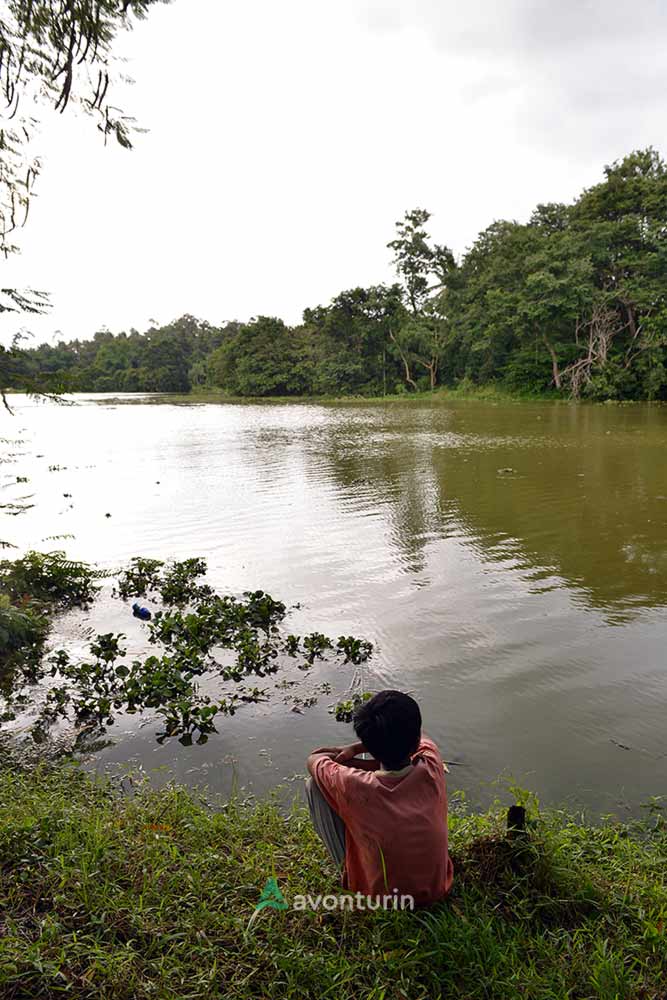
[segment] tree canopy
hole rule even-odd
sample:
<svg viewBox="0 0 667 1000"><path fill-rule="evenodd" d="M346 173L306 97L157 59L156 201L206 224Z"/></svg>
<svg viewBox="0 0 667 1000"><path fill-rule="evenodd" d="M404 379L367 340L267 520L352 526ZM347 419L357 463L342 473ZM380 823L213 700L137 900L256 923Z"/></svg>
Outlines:
<svg viewBox="0 0 667 1000"><path fill-rule="evenodd" d="M86 391L188 391L193 388L217 388L234 396L381 395L446 386L496 384L516 392L559 394L592 399L667 399L667 167L655 149L639 150L605 168L603 179L570 204L538 204L528 221L500 220L487 227L459 261L446 246L434 243L426 230L431 215L421 208L406 212L387 247L392 251L396 283L344 290L328 304L306 308L301 323L290 328L280 318L261 316L216 327L187 316L164 327L113 335L103 330L91 339L20 351L14 361L10 385L20 386L20 377L48 378L53 386Z"/></svg>

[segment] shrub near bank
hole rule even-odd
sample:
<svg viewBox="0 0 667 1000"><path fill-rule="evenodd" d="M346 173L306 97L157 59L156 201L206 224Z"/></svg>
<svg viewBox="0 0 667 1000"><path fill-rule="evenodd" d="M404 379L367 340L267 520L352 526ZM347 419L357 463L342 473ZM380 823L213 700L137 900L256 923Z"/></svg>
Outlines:
<svg viewBox="0 0 667 1000"><path fill-rule="evenodd" d="M667 832L657 803L644 822L593 826L556 812L534 815L526 843L507 841L501 812L472 816L455 803L450 822L456 877L452 899L430 910L376 912L263 910L248 931L248 924L268 878L274 877L288 904L297 894L339 893L337 878L301 807L284 816L274 804L234 801L214 807L181 788L154 789L134 783L129 797L69 766L30 773L0 771L0 995L7 1000L34 1000L54 997L181 1000L200 998L334 998L338 1000L413 1000L442 998L618 998L656 1000L665 996L667 953L665 945Z"/></svg>
<svg viewBox="0 0 667 1000"><path fill-rule="evenodd" d="M102 574L86 564L68 559L63 552L39 553L31 551L21 558L14 560L0 560L0 695L8 696L17 675L29 683L37 679L52 616L59 610L88 606L94 598L97 588L95 582ZM0 706L0 722L14 714L7 706Z"/></svg>

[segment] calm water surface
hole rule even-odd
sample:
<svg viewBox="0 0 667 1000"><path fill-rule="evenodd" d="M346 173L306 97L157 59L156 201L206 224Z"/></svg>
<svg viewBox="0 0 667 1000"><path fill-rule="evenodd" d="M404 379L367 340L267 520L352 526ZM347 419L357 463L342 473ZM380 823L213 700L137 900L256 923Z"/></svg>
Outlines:
<svg viewBox="0 0 667 1000"><path fill-rule="evenodd" d="M573 801L598 810L634 809L651 795L667 793L667 461L667 409L646 406L594 407L550 404L418 403L323 405L184 405L78 397L76 407L56 407L19 400L15 418L3 418L3 435L26 439L14 464L0 464L4 484L27 474L37 505L21 518L5 518L1 535L27 548L65 547L69 555L118 568L134 555L181 558L205 555L212 584L224 592L260 588L299 608L288 619L289 631L363 635L376 643L377 654L366 669L366 687L410 689L422 704L426 729L458 765L449 782L478 802L491 794L486 784L503 771L551 802ZM313 745L348 741L352 730L333 721L326 709L348 687L350 667L319 666L307 676L296 672L301 697L328 680L333 693L298 715L277 691L271 704L241 710L203 748L155 744L155 724L129 716L108 731L114 742L95 757L96 767L130 762L226 793L234 783L259 792L302 773L305 754ZM145 635L124 604L110 597L110 584L88 614L72 613L60 620L54 640L83 651L92 631L123 631L134 648L145 647ZM67 533L76 537L57 543L46 538Z"/></svg>

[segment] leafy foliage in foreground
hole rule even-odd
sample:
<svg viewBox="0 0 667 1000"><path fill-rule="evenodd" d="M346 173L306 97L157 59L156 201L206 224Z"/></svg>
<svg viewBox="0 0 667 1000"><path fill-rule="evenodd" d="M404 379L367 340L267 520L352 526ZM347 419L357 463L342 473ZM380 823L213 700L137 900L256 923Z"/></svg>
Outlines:
<svg viewBox="0 0 667 1000"><path fill-rule="evenodd" d="M78 606L87 607L94 598L97 588L94 582L101 574L85 564L70 560L61 552L43 553L29 552L18 560L0 560L0 678L3 683L3 693L10 697L15 679L31 683L39 678L41 661L50 626L50 616L56 611ZM15 715L10 707L3 715L11 719ZM19 691L18 698L23 699L23 693Z"/></svg>
<svg viewBox="0 0 667 1000"><path fill-rule="evenodd" d="M505 838L502 813L470 814L455 804L450 814L450 846L456 867L452 899L422 912L262 912L249 933L245 931L266 880L273 875L289 904L295 895L339 893L338 878L302 809L296 807L286 818L273 804L232 801L215 811L181 788L154 790L139 782L128 799L70 767L32 774L0 772L0 913L0 990L4 1000L35 1000L65 995L77 1000L247 1000L269 996L278 1000L378 1000L382 998L492 1000L663 1000L667 963L665 943L667 828L657 803L647 822L590 826L563 813L534 814L528 843L518 846Z"/></svg>
<svg viewBox="0 0 667 1000"><path fill-rule="evenodd" d="M41 659L49 626L48 621L41 607L33 601L24 601L18 606L12 605L8 595L0 593L0 679L15 666L21 666L26 673L37 668Z"/></svg>
<svg viewBox="0 0 667 1000"><path fill-rule="evenodd" d="M143 18L154 0L79 0L76 4L63 0L9 0L3 7L0 29L0 102L3 106L3 169L0 178L0 248L5 255L18 249L6 240L27 218L32 188L41 168L41 158L35 156L31 142L38 129L41 109L53 107L61 113L71 104L95 120L96 127L104 136L115 138L122 147L130 148L133 123L109 98L119 66L113 55L113 44L118 33L131 27L134 19Z"/></svg>
<svg viewBox="0 0 667 1000"><path fill-rule="evenodd" d="M6 593L14 600L29 597L53 608L64 609L78 606L85 607L93 601L98 588L95 582L103 575L85 563L69 559L63 552L40 553L31 551L18 560L0 560L0 592Z"/></svg>
<svg viewBox="0 0 667 1000"><path fill-rule="evenodd" d="M40 665L41 646L35 647L36 654L23 660L23 680L29 684L49 678L51 683L32 733L38 742L45 742L54 723L61 719L72 720L85 738L113 724L119 712L135 713L151 710L163 720L159 741L177 736L184 745L206 742L218 716L233 715L241 703L266 701L266 689L241 687L241 682L251 676L263 678L277 673L285 659L302 657L301 669L310 670L316 661L330 655L357 667L372 655L372 643L352 636L340 637L336 643L319 632L302 637L282 634L281 625L287 614L286 605L260 590L239 596L219 595L203 580L207 564L201 557L169 562L138 557L119 575L116 594L122 598L147 597L163 602L147 626L149 640L157 651L148 657L128 659L124 634L99 634L89 647L90 655L82 659L61 648ZM88 567L66 561L59 553L41 557L32 552L26 559L4 564L5 586L13 596L28 587L51 598L51 605L83 604L93 593L92 581L96 574ZM25 702L25 691L19 685L6 695L10 706L4 717L13 719L12 694ZM201 689L204 678L209 686L208 692Z"/></svg>

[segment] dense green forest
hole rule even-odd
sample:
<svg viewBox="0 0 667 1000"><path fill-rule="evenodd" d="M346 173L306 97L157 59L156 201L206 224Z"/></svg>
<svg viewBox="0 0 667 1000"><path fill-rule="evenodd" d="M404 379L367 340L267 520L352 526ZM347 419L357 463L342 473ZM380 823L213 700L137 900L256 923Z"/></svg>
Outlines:
<svg viewBox="0 0 667 1000"><path fill-rule="evenodd" d="M654 149L640 150L605 168L603 180L570 204L539 204L527 223L496 220L458 261L447 247L433 243L426 230L431 215L420 208L405 214L390 244L397 282L341 292L330 304L305 309L301 324L292 328L278 318L262 316L217 327L187 315L169 325L139 333L97 332L92 339L5 351L0 360L7 387L20 389L24 380L57 390L186 392L210 388L241 396L336 395L386 395L444 386L496 384L516 393L550 393L593 399L667 399L667 166Z"/></svg>

